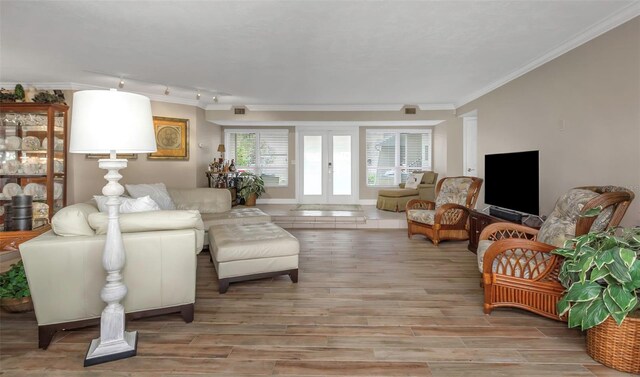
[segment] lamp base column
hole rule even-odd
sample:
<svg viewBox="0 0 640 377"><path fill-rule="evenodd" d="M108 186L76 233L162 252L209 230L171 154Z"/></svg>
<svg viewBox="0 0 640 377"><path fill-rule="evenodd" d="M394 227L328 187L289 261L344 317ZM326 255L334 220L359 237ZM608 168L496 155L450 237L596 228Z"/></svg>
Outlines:
<svg viewBox="0 0 640 377"><path fill-rule="evenodd" d="M93 339L90 345L84 360L84 367L86 367L103 363L135 356L137 352L138 331L129 332L125 331L124 334L124 338L114 342L104 343L100 342L101 338Z"/></svg>

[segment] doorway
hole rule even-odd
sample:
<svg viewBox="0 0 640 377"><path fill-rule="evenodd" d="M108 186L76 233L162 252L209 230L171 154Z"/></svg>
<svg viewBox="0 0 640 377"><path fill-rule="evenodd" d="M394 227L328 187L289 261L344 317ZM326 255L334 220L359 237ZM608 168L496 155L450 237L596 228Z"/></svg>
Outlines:
<svg viewBox="0 0 640 377"><path fill-rule="evenodd" d="M352 204L357 202L357 180L358 171L357 162L358 151L357 138L357 129L347 129L345 130L303 130L299 132L299 168L300 186L299 202L311 204Z"/></svg>
<svg viewBox="0 0 640 377"><path fill-rule="evenodd" d="M464 171L463 175L468 176L477 176L478 173L477 168L477 116L463 116L463 167Z"/></svg>

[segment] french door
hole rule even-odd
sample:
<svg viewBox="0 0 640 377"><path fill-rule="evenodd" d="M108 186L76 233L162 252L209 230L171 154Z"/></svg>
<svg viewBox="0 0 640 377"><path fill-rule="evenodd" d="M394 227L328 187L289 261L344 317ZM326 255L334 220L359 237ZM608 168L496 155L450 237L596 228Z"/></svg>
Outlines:
<svg viewBox="0 0 640 377"><path fill-rule="evenodd" d="M303 130L299 132L299 148L301 160L299 164L300 192L299 198L302 203L325 204L344 204L355 203L357 199L357 130L346 129L348 130Z"/></svg>

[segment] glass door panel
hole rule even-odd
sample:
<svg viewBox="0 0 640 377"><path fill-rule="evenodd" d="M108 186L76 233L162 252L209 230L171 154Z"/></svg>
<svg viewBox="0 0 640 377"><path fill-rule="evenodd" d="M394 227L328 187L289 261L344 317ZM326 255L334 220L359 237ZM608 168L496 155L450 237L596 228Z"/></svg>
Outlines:
<svg viewBox="0 0 640 377"><path fill-rule="evenodd" d="M303 196L315 195L319 196L323 195L323 139L322 135L303 135Z"/></svg>
<svg viewBox="0 0 640 377"><path fill-rule="evenodd" d="M332 195L352 195L352 154L351 147L352 139L350 135L334 135L332 141L332 166L333 170L331 175L332 177Z"/></svg>

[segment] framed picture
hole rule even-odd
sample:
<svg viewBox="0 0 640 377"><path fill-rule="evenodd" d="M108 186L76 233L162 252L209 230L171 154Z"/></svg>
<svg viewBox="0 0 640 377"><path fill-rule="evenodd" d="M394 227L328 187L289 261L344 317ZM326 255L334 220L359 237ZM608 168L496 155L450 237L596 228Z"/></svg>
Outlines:
<svg viewBox="0 0 640 377"><path fill-rule="evenodd" d="M127 154L118 154L117 153L116 158L120 159L135 160L138 158L138 154L133 153L129 153ZM109 154L87 154L85 155L86 159L108 159L110 158Z"/></svg>
<svg viewBox="0 0 640 377"><path fill-rule="evenodd" d="M153 116L153 121L157 147L157 152L148 154L148 159L171 160L189 160L189 119L184 119L157 117Z"/></svg>

